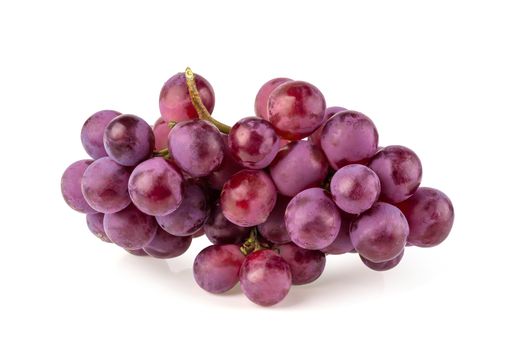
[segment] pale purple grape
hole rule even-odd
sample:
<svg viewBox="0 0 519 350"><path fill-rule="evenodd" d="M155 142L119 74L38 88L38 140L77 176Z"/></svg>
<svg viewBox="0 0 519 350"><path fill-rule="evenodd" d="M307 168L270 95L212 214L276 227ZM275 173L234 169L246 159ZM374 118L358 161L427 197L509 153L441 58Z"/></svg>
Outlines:
<svg viewBox="0 0 519 350"><path fill-rule="evenodd" d="M162 150L167 148L168 146L168 136L171 129L168 125L169 124L162 119L163 118L158 118L153 127L153 130L155 142L154 150Z"/></svg>
<svg viewBox="0 0 519 350"><path fill-rule="evenodd" d="M363 114L355 111L348 110L336 114L326 122L322 130L322 133L320 138L321 146L331 166L336 170L346 165L354 163L365 163L376 153L378 145L378 132L372 120Z"/></svg>
<svg viewBox="0 0 519 350"><path fill-rule="evenodd" d="M177 73L168 80L163 86L160 93L159 102L159 106L162 117L166 122L174 121L179 122L194 119L198 119L198 115L192 104L186 82L185 73ZM211 84L204 78L201 75L195 74L195 83L203 104L211 114L215 104L215 95Z"/></svg>
<svg viewBox="0 0 519 350"><path fill-rule="evenodd" d="M176 124L169 134L168 146L170 155L178 166L193 177L199 177L208 175L221 164L224 156L224 145L218 129L213 125L203 120L191 120Z"/></svg>
<svg viewBox="0 0 519 350"><path fill-rule="evenodd" d="M448 197L442 192L433 188L421 187L410 198L405 201L397 204L407 219L410 229L408 238L408 242L413 245L421 247L430 247L438 245L446 239L450 232L454 221L454 211L452 203Z"/></svg>
<svg viewBox="0 0 519 350"><path fill-rule="evenodd" d="M103 222L104 218L104 214L100 213L93 213L91 214L87 214L86 217L87 226L92 233L101 240L108 243L111 243L111 241L106 234L104 230Z"/></svg>
<svg viewBox="0 0 519 350"><path fill-rule="evenodd" d="M278 303L285 298L289 291L292 283L292 276L289 264L280 256L271 250L260 250L250 254L246 257L240 270L240 285L243 292L250 301L262 306L271 306Z"/></svg>
<svg viewBox="0 0 519 350"><path fill-rule="evenodd" d="M281 245L278 247L280 256L290 265L293 285L297 285L308 284L318 279L324 270L326 262L326 258L323 252L316 250L308 250L291 243Z"/></svg>
<svg viewBox="0 0 519 350"><path fill-rule="evenodd" d="M274 208L265 222L258 225L257 228L262 237L273 243L278 244L282 244L290 242L290 237L286 228L284 219L285 215L286 208L290 200L290 198L278 195L276 202L276 204Z"/></svg>
<svg viewBox="0 0 519 350"><path fill-rule="evenodd" d="M325 99L321 92L313 85L302 81L290 81L282 84L271 92L268 102L268 118L280 136L285 139L290 140L299 140L312 134L323 123L326 104Z"/></svg>
<svg viewBox="0 0 519 350"><path fill-rule="evenodd" d="M334 106L332 107L328 107L325 111L322 125L308 137L308 141L312 144L320 147L321 145L320 140L322 132L322 130L327 120L328 120L336 114L343 111L346 111L347 109L342 107Z"/></svg>
<svg viewBox="0 0 519 350"><path fill-rule="evenodd" d="M81 131L81 141L86 152L94 159L96 159L107 156L107 154L103 142L104 131L109 122L122 113L111 110L103 110L95 113L86 120Z"/></svg>
<svg viewBox="0 0 519 350"><path fill-rule="evenodd" d="M377 175L369 168L363 165L357 164L352 164L340 168L332 177L330 185L330 190L334 201L337 206L345 212L351 214L359 214L370 208L378 200L381 189L381 185Z"/></svg>
<svg viewBox="0 0 519 350"><path fill-rule="evenodd" d="M404 250L402 250L402 251L399 255L392 259L384 262L375 263L365 258L361 255L359 255L362 262L368 267L373 270L378 271L385 271L389 270L393 268L399 264L404 254Z"/></svg>
<svg viewBox="0 0 519 350"><path fill-rule="evenodd" d="M133 255L141 257L145 257L149 256L144 250L144 249L140 248L142 249L131 250L125 249L127 252Z"/></svg>
<svg viewBox="0 0 519 350"><path fill-rule="evenodd" d="M96 213L96 210L91 207L84 197L81 188L81 181L86 169L94 162L91 160L79 160L70 165L63 174L61 180L61 189L62 195L66 203L73 209L82 213Z"/></svg>
<svg viewBox="0 0 519 350"><path fill-rule="evenodd" d="M153 217L145 214L140 211L132 204L119 212L105 215L104 220L104 229L107 235L112 242L128 250L134 250L143 248L150 243L156 234L158 225Z"/></svg>
<svg viewBox="0 0 519 350"><path fill-rule="evenodd" d="M274 160L270 165L269 169L272 179L278 190L282 195L291 197L308 188L319 186L326 176L328 171L328 163L324 154L318 147L309 143L308 141L303 140L301 141L292 142L280 150Z"/></svg>
<svg viewBox="0 0 519 350"><path fill-rule="evenodd" d="M341 224L341 219L339 211L326 191L320 188L312 188L301 192L290 201L287 207L285 215L285 223L290 237L293 242L299 246L306 249L316 250L324 248L332 244L338 235Z"/></svg>
<svg viewBox="0 0 519 350"><path fill-rule="evenodd" d="M223 186L228 180L234 174L243 169L243 166L236 161L232 155L229 149L228 144L228 136L222 133L221 135L224 145L224 157L220 166L210 173L207 177L210 186L214 189L221 190Z"/></svg>
<svg viewBox="0 0 519 350"><path fill-rule="evenodd" d="M187 251L191 244L192 239L193 238L189 236L185 237L174 236L165 231L159 227L153 239L143 249L147 254L153 257L161 259L168 259L180 256Z"/></svg>
<svg viewBox="0 0 519 350"><path fill-rule="evenodd" d="M209 214L209 205L208 207L206 196L202 188L196 183L190 180L184 184L184 199L178 208L173 212L164 216L156 216L158 224L166 231L172 235L179 236L190 236L202 227Z"/></svg>
<svg viewBox="0 0 519 350"><path fill-rule="evenodd" d="M393 203L398 203L403 201L413 195L420 185L422 176L422 166L419 158L413 151L403 146L387 146L378 152L369 163L369 167L376 173L380 180L381 184L381 200Z"/></svg>
<svg viewBox="0 0 519 350"><path fill-rule="evenodd" d="M183 178L181 173L171 162L160 157L157 157L147 160L139 164L133 171L130 177L128 187L129 194L132 201L137 208L148 215L159 216L167 215L175 211L179 206L183 199Z"/></svg>
<svg viewBox="0 0 519 350"><path fill-rule="evenodd" d="M103 157L93 162L86 170L83 175L81 182L81 187L83 195L90 206L96 210L103 213L115 213L127 207L132 202L128 193L128 183L130 175L130 168L125 167L118 164L108 157Z"/></svg>
<svg viewBox="0 0 519 350"><path fill-rule="evenodd" d="M134 115L124 114L115 118L106 126L103 141L106 152L111 159L124 166L134 166L146 159L149 158L153 151L155 142L153 131L149 124L142 119Z"/></svg>
<svg viewBox="0 0 519 350"><path fill-rule="evenodd" d="M273 127L268 121L254 117L249 117L239 120L231 129L228 138L229 148L235 159L246 168L255 169L261 169L267 167L272 161L276 155L280 147L280 140Z"/></svg>
<svg viewBox="0 0 519 350"><path fill-rule="evenodd" d="M237 225L245 227L255 226L266 221L269 215L274 208L277 197L276 189L270 177L265 172L258 170L242 170L234 175L227 181L222 190L220 199L223 215L230 221Z"/></svg>
<svg viewBox="0 0 519 350"><path fill-rule="evenodd" d="M338 234L335 240L328 246L324 248L320 249L323 253L337 255L343 254L354 251L354 248L350 236L350 225L354 217L344 213L341 213L341 226Z"/></svg>
<svg viewBox="0 0 519 350"><path fill-rule="evenodd" d="M209 215L203 227L208 240L215 244L240 244L248 237L250 230L249 228L238 226L229 221L224 215L219 202L216 202L211 210Z"/></svg>
<svg viewBox="0 0 519 350"><path fill-rule="evenodd" d="M272 91L280 85L288 81L293 81L288 78L274 78L265 83L259 90L256 96L255 101L255 112L258 117L268 120L268 100Z"/></svg>
<svg viewBox="0 0 519 350"><path fill-rule="evenodd" d="M396 207L390 204L379 202L374 204L372 208L365 212L353 221L350 227L350 237L353 245L357 252L365 258L376 263L384 262L393 259L401 253L405 246L409 231L409 227L406 219L400 210Z"/></svg>
<svg viewBox="0 0 519 350"><path fill-rule="evenodd" d="M228 245L212 245L202 250L196 257L193 266L193 272L195 280L200 287L208 292L216 294L224 293L233 288L238 282L240 269L246 257L242 253L237 245L230 244Z"/></svg>

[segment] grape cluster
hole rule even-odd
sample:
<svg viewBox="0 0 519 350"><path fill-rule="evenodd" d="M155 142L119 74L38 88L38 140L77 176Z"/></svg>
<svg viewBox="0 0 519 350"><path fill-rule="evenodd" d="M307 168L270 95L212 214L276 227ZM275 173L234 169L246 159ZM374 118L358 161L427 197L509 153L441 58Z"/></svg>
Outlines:
<svg viewBox="0 0 519 350"><path fill-rule="evenodd" d="M445 194L433 188L421 187L422 166L417 154L402 145L379 147L377 130L372 120L362 113L340 107L327 107L323 93L307 82L281 78L272 79L260 88L255 101L256 116L243 118L230 128L211 117L215 102L214 92L208 81L188 68L185 73L177 73L164 84L159 99L161 116L153 126L137 116L109 110L98 111L86 120L81 131L81 142L91 159L77 161L66 169L61 180L63 198L71 208L85 214L88 227L101 241L114 243L135 255L165 259L176 257L187 251L193 238L205 235L212 244L197 254L193 267L194 278L200 287L211 293L224 293L239 283L244 294L253 302L263 306L275 305L284 298L292 286L313 282L323 273L327 254L357 253L364 264L373 270L382 271L395 267L401 260L406 246L431 247L444 241L453 225L454 213L452 203Z"/></svg>

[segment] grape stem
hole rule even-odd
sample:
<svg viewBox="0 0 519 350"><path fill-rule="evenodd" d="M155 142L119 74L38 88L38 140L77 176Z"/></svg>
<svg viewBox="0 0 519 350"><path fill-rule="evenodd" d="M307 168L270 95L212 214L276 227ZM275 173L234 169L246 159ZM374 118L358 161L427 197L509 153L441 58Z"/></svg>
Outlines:
<svg viewBox="0 0 519 350"><path fill-rule="evenodd" d="M228 134L231 128L227 125L213 118L203 103L197 88L195 80L195 75L191 69L192 68L187 67L185 71L185 76L188 89L191 99L191 101L200 119L206 120L214 125L223 133Z"/></svg>
<svg viewBox="0 0 519 350"><path fill-rule="evenodd" d="M167 159L170 157L168 148L165 148L160 150L156 150L153 152L153 156L156 157L163 157Z"/></svg>
<svg viewBox="0 0 519 350"><path fill-rule="evenodd" d="M256 227L254 227L251 231L249 237L243 244L240 248L240 251L245 255L247 255L253 252L254 252L265 249L270 249L270 245L266 243L261 240Z"/></svg>

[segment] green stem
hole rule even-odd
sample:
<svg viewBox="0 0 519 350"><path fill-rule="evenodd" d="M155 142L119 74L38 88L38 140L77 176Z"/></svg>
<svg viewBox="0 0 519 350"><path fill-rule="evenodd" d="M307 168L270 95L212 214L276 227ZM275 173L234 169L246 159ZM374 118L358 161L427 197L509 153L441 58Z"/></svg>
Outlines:
<svg viewBox="0 0 519 350"><path fill-rule="evenodd" d="M265 249L271 249L270 245L262 240L259 235L255 226L251 231L249 237L243 244L240 248L240 251L245 255L247 255L253 252L254 252Z"/></svg>
<svg viewBox="0 0 519 350"><path fill-rule="evenodd" d="M161 157L168 158L170 157L168 148L165 148L160 150L156 150L153 152L153 156L156 157Z"/></svg>

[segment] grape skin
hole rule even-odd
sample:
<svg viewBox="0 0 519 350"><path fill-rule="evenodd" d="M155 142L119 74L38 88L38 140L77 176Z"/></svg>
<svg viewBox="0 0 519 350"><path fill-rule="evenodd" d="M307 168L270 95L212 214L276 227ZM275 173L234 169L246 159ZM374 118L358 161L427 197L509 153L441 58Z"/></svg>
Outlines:
<svg viewBox="0 0 519 350"><path fill-rule="evenodd" d="M221 133L222 138L224 146L224 157L221 164L207 176L208 184L214 189L221 190L223 186L228 180L234 174L243 169L243 166L236 161L232 155L229 149L228 144L228 135Z"/></svg>
<svg viewBox="0 0 519 350"><path fill-rule="evenodd" d="M207 237L212 244L235 244L242 243L248 236L250 229L236 225L229 221L223 214L220 203L216 202L213 207L207 220L204 225L204 230Z"/></svg>
<svg viewBox="0 0 519 350"><path fill-rule="evenodd" d="M301 285L310 283L318 279L324 270L326 262L325 254L317 250L310 250L304 249L292 243L289 243L278 246L280 256L290 265L293 285Z"/></svg>
<svg viewBox="0 0 519 350"><path fill-rule="evenodd" d="M158 118L153 127L153 130L155 142L154 150L162 150L167 148L168 146L168 136L171 129L168 125L163 119L164 118Z"/></svg>
<svg viewBox="0 0 519 350"><path fill-rule="evenodd" d="M321 138L322 130L327 120L328 120L336 114L343 111L346 111L347 109L342 107L334 106L332 107L328 107L325 111L322 125L308 137L308 141L312 144L321 147L321 144L320 140Z"/></svg>
<svg viewBox="0 0 519 350"><path fill-rule="evenodd" d="M111 241L106 234L103 226L104 214L102 213L91 213L93 214L88 214L86 215L86 219L87 225L90 231L103 242L111 243Z"/></svg>
<svg viewBox="0 0 519 350"><path fill-rule="evenodd" d="M191 236L183 237L175 236L170 234L158 226L156 234L154 237L143 249L147 254L153 257L161 259L168 259L180 256L187 251L191 244L192 238Z"/></svg>
<svg viewBox="0 0 519 350"><path fill-rule="evenodd" d="M64 172L61 179L61 190L63 198L69 207L81 213L96 213L96 210L91 207L84 197L81 188L81 183L82 177L86 170L93 162L92 160L79 160L70 165Z"/></svg>
<svg viewBox="0 0 519 350"><path fill-rule="evenodd" d="M328 246L319 250L323 251L322 252L327 254L338 255L354 251L354 248L350 236L350 225L355 216L351 216L344 213L341 214L341 226L338 234L335 240Z"/></svg>
<svg viewBox="0 0 519 350"><path fill-rule="evenodd" d="M274 78L265 83L259 90L256 96L255 101L255 115L263 119L268 120L268 100L272 91L280 85L284 83L292 80L288 78Z"/></svg>
<svg viewBox="0 0 519 350"><path fill-rule="evenodd" d="M104 229L107 235L112 242L128 250L134 250L143 248L151 242L157 231L157 224L154 218L141 212L132 204L126 208L119 212L105 215L104 220Z"/></svg>
<svg viewBox="0 0 519 350"><path fill-rule="evenodd" d="M284 220L286 208L291 198L286 197L278 195L276 202L276 204L274 208L265 222L258 225L257 228L262 237L271 242L277 244L282 244L290 242L291 240L285 225L285 220Z"/></svg>
<svg viewBox="0 0 519 350"><path fill-rule="evenodd" d="M95 113L86 120L81 131L81 142L86 152L94 159L98 159L107 155L103 142L103 137L105 129L109 122L122 113L112 110L103 110Z"/></svg>
<svg viewBox="0 0 519 350"><path fill-rule="evenodd" d="M362 256L360 255L359 255L362 262L368 267L373 270L378 271L386 271L391 269L398 265L402 259L402 258L404 254L404 250L402 250L402 252L396 257L390 260L383 262L377 263L370 261Z"/></svg>

